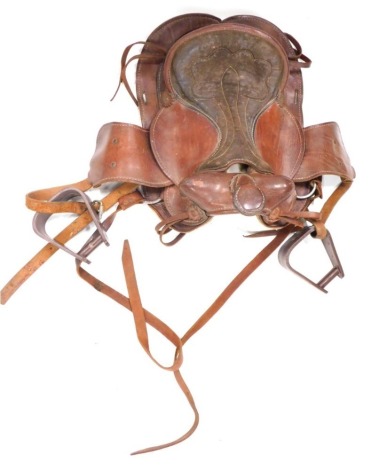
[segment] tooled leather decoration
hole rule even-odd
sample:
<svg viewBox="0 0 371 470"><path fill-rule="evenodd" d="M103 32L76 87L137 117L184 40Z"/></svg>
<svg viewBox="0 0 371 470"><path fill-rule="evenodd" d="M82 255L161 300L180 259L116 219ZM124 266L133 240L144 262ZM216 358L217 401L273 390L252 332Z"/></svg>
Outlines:
<svg viewBox="0 0 371 470"><path fill-rule="evenodd" d="M198 425L199 415L193 398L180 373L184 344L207 323L254 270L278 247L280 263L322 291L331 280L344 274L326 223L335 205L349 188L355 176L336 123L330 122L304 128L302 112L303 89L301 69L309 67L310 62L295 39L264 19L252 16L234 16L223 21L211 15L190 14L173 18L156 28L144 43L140 53L129 58L133 45L127 47L123 54L120 80L140 110L142 126L114 122L104 125L98 133L96 151L92 158L88 178L78 183L33 192L26 196L27 206L36 212L33 223L34 231L47 241L47 245L26 264L1 290L1 304L5 303L24 282L60 248L75 257L78 274L95 288L132 312L139 342L154 362L161 367L173 372L194 413L194 424L184 435L170 442L140 450L134 453L148 452L179 443L190 436ZM182 337L142 306L129 243L124 243L123 264L128 290L128 297L95 278L81 266L89 262L88 255L102 243L108 244L106 233L119 212L144 201L158 214L160 221L156 228L164 244L172 245L215 215L238 213L248 216L257 216L262 223L262 231L252 235L274 237L239 274ZM313 282L290 265L290 253L308 234L322 241L333 267L319 282ZM174 362L169 366L162 366L151 353L147 329L149 324L175 346ZM77 218L53 239L47 234L46 223L51 215L60 212L74 212ZM336 175L340 182L318 212L308 209L315 199L322 197L321 181L325 175ZM78 253L72 252L65 244L91 222L98 228ZM127 65L137 59L136 94L131 90L126 75ZM87 191L93 187L110 188L110 192L100 201L92 201ZM111 213L103 221L102 214L112 208ZM172 229L177 234L165 242Z"/></svg>

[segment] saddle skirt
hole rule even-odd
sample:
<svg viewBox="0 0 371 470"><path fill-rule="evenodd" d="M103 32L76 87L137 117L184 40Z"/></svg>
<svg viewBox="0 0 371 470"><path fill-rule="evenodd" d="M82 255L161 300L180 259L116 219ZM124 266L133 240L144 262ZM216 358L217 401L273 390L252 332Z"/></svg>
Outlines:
<svg viewBox="0 0 371 470"><path fill-rule="evenodd" d="M47 245L15 275L1 291L1 303L5 303L26 280L60 248L75 257L78 273L83 279L133 313L138 340L146 352L157 365L172 372L194 413L194 424L184 435L168 443L143 449L135 453L149 452L179 443L190 436L198 425L199 415L193 398L180 372L184 344L208 322L245 279L278 247L281 264L324 292L330 280L345 275L326 224L333 208L351 185L355 174L344 146L338 125L334 121L304 128L302 111L303 97L302 69L311 65L295 38L260 17L240 15L223 20L207 14L187 14L170 19L156 28L143 43L140 54L132 54L134 43L127 47L122 56L120 80L139 109L142 126L116 122L105 124L99 132L87 179L75 184L35 191L27 195L27 206L36 212L33 223L34 231L47 241ZM203 315L181 336L142 306L129 243L124 243L123 264L129 296L116 291L87 272L83 266L92 251L107 241L106 234L118 213L142 202L147 202L160 219L156 229L163 243L171 245L215 216L232 213L258 217L263 229L253 236L273 236L272 240L236 277ZM289 257L292 251L308 234L322 242L334 268L317 283L292 268ZM176 347L172 366L162 366L151 354L147 329L149 325L154 328ZM74 212L77 218L54 239L47 234L46 223L53 213ZM318 212L310 209L314 201L322 197L322 180L327 175L338 176L339 184ZM77 254L68 248L65 243L92 222L97 229ZM101 201L91 201L87 190L100 187L113 189ZM128 65L137 60L135 93L130 87L126 74ZM116 209L103 221L102 214L112 208ZM167 242L164 237L174 230L176 234Z"/></svg>

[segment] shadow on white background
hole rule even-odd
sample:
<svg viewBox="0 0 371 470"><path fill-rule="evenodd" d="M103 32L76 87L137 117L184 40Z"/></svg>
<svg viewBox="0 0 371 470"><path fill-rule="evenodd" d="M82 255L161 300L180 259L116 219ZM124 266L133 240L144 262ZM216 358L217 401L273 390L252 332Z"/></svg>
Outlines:
<svg viewBox="0 0 371 470"><path fill-rule="evenodd" d="M274 254L231 299L217 316L186 345L183 373L193 393L201 415L200 427L190 439L175 447L152 454L131 457L129 452L176 438L190 426L193 417L171 374L158 370L138 346L131 315L77 278L73 259L59 252L0 309L0 469L5 470L80 470L224 468L262 470L282 469L289 470L370 470L371 462L370 298L368 225L369 117L369 66L367 59L368 30L363 2L335 6L313 1L303 6L287 0L250 3L232 0L226 7L215 6L215 2L134 3L112 0L101 2L27 2L23 0L0 7L2 55L0 85L1 153L0 286L44 245L31 229L32 213L24 207L24 194L35 189L78 181L86 177L98 129L109 120L139 123L139 114L123 87L114 102L109 101L118 83L121 53L128 44L144 39L164 20L187 12L204 12L223 18L237 14L261 15L297 38L314 64L304 72L304 116L306 125L337 120L358 179L331 216L328 224L347 275L329 285L327 296L281 268ZM120 215L109 234L111 248L102 247L92 257L91 271L124 293L125 289L120 259L123 240L130 239L144 305L181 335L267 241L243 239L242 234L253 222L242 217L219 216L169 249L161 245L153 229L159 219L146 207L136 207ZM174 352L154 336L154 351L169 363ZM320 262L309 248L299 261L310 270ZM71 245L81 246L88 235L87 231Z"/></svg>

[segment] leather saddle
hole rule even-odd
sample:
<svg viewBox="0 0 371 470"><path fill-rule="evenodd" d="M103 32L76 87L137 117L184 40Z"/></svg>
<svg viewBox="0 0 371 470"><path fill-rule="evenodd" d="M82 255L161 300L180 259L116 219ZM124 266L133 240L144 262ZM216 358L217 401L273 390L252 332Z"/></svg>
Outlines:
<svg viewBox="0 0 371 470"><path fill-rule="evenodd" d="M48 243L1 290L1 303L5 304L14 292L60 248L75 257L78 274L94 287L132 312L140 344L157 365L172 372L195 414L193 425L184 435L168 443L143 449L134 453L148 452L179 443L191 435L198 425L199 415L193 398L180 372L185 343L208 322L249 275L278 247L280 263L322 291L331 280L344 274L326 223L335 205L350 186L355 176L337 124L329 122L304 128L302 109L303 94L302 71L312 63L303 53L297 40L261 17L239 15L222 20L207 14L187 14L170 19L156 28L145 42L128 45L122 56L120 80L139 109L142 126L115 122L105 124L100 130L87 179L74 184L34 191L26 196L26 205L35 212L32 228ZM91 252L103 243L108 244L106 234L118 213L144 201L159 215L156 229L162 242L170 246L215 216L232 213L258 217L262 230L251 235L271 237L269 243L232 281L203 315L181 336L142 306L129 244L124 242L123 263L128 293L127 297L91 275L84 267ZM290 253L308 235L322 241L333 267L319 282L312 281L291 266ZM151 354L147 326L155 327L175 348L173 365L164 367ZM46 231L47 221L54 213L76 213L74 221L53 239ZM311 210L312 203L322 196L323 178L328 175L337 176L339 183L319 211ZM95 224L96 231L76 254L66 246L66 242L90 224ZM130 87L127 72L128 64L137 60L135 93ZM100 201L91 200L88 190L92 188L102 188L107 193ZM132 52L139 44L143 46L138 54ZM110 213L103 221L103 212Z"/></svg>

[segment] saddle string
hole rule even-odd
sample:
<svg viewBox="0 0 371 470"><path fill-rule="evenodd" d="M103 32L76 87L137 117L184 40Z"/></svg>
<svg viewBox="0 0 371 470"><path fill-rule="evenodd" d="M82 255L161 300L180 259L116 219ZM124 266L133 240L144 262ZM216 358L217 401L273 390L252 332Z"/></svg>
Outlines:
<svg viewBox="0 0 371 470"><path fill-rule="evenodd" d="M140 41L132 44L126 47L122 55L121 62L121 69L119 82L116 90L113 96L110 101L114 100L120 88L123 83L128 93L134 102L137 107L138 105L138 100L131 88L127 78L127 74L126 74L129 64L135 60L140 60L147 63L159 63L165 60L166 54L167 51L162 47L154 43L149 41L145 42L144 41ZM146 48L153 52L142 52L139 54L132 56L128 61L127 58L131 50L134 46L140 44L144 45L142 50Z"/></svg>
<svg viewBox="0 0 371 470"><path fill-rule="evenodd" d="M307 56L302 53L302 48L299 42L292 35L288 33L284 33L286 37L289 41L291 45L294 52L293 56L292 54L288 55L288 59L290 64L293 68L297 67L302 68L309 68L311 65L312 61Z"/></svg>

